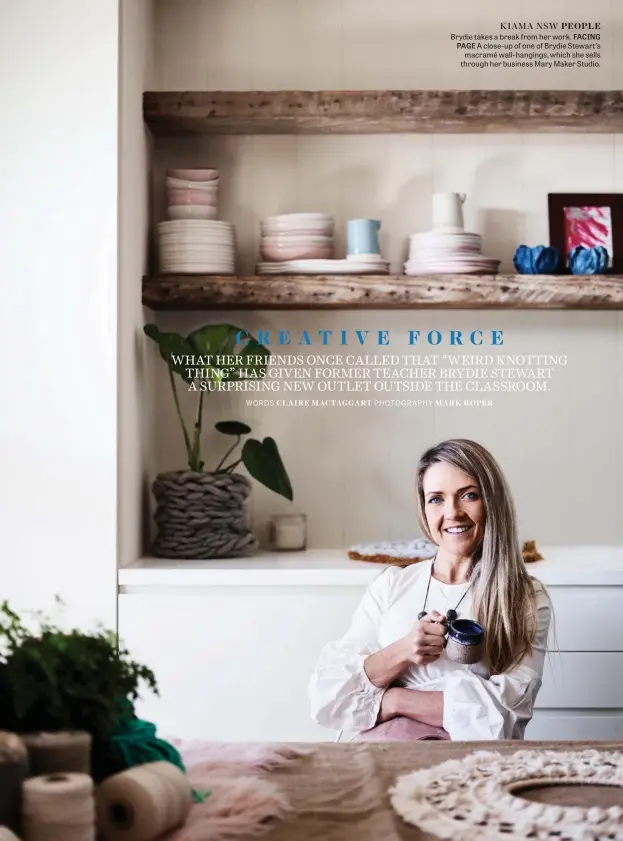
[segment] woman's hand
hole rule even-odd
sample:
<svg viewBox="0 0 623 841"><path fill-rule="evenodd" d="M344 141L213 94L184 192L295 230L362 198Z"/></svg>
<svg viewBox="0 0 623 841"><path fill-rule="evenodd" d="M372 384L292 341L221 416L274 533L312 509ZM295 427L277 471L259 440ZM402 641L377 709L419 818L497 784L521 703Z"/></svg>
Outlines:
<svg viewBox="0 0 623 841"><path fill-rule="evenodd" d="M440 656L445 645L445 636L447 629L445 623L445 617L435 611L417 622L413 629L404 639L407 659L415 665L427 665L437 660Z"/></svg>

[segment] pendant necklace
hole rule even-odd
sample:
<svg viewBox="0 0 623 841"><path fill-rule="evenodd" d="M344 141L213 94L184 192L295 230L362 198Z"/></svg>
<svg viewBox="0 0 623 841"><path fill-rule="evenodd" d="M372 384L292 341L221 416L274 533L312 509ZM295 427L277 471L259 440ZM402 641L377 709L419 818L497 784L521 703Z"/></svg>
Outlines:
<svg viewBox="0 0 623 841"><path fill-rule="evenodd" d="M457 609L467 594L471 586L471 582L459 600L454 609L451 609L446 612L446 618L448 623L452 622L458 618ZM418 620L423 619L427 614L426 607L429 590L434 570L434 558L432 563L422 611L418 615ZM470 573L471 575L471 568Z"/></svg>

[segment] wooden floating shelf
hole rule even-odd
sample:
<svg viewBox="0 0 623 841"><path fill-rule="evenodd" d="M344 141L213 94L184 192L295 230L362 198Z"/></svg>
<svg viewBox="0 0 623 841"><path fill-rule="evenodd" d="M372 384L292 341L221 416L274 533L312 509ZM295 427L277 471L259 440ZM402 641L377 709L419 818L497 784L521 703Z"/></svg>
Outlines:
<svg viewBox="0 0 623 841"><path fill-rule="evenodd" d="M143 304L154 310L184 311L201 310L251 310L444 309L605 309L623 309L623 276L442 275L419 277L394 276L312 275L254 276L246 277L168 274L143 278Z"/></svg>
<svg viewBox="0 0 623 841"><path fill-rule="evenodd" d="M608 133L623 131L623 91L470 90L361 91L225 91L145 92L143 96L144 119L156 136L183 133L252 134L310 134L323 133L346 134L397 133L563 132Z"/></svg>

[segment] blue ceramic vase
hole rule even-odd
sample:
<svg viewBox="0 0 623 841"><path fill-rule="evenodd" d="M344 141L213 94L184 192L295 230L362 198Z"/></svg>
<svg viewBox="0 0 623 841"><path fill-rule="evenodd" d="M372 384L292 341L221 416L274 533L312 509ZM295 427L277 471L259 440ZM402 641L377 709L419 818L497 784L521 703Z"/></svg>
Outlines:
<svg viewBox="0 0 623 841"><path fill-rule="evenodd" d="M572 274L581 275L602 274L607 270L609 263L609 255L607 250L604 246L599 246L590 248L582 246L575 246L569 254L569 268Z"/></svg>
<svg viewBox="0 0 623 841"><path fill-rule="evenodd" d="M528 274L532 275L543 274L553 274L557 269L559 262L559 251L554 247L550 247L542 245L531 247L524 245L520 245L516 251L513 260L516 270L521 274Z"/></svg>

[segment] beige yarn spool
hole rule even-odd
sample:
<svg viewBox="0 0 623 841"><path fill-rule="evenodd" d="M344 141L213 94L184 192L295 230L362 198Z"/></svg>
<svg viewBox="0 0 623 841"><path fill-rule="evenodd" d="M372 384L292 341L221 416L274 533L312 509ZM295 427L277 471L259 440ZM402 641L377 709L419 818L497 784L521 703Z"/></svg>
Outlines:
<svg viewBox="0 0 623 841"><path fill-rule="evenodd" d="M8 828L4 826L0 826L0 841L19 841L18 837Z"/></svg>
<svg viewBox="0 0 623 841"><path fill-rule="evenodd" d="M27 775L28 765L28 756L26 748L23 742L16 734L0 730L0 824L17 832L20 826L22 794L22 784Z"/></svg>
<svg viewBox="0 0 623 841"><path fill-rule="evenodd" d="M187 818L193 802L191 785L186 776L177 766L165 761L159 761L138 766L109 777L100 784L96 791L97 824L99 837L104 841L153 841L166 833L183 825Z"/></svg>
<svg viewBox="0 0 623 841"><path fill-rule="evenodd" d="M28 750L30 776L40 776L60 772L91 774L91 754L92 736L86 731L62 731L55 732L26 733L21 737Z"/></svg>
<svg viewBox="0 0 623 841"><path fill-rule="evenodd" d="M93 779L86 774L66 773L56 773L48 775L30 778L24 782L23 789L22 818L22 832L24 841L91 841L95 841L95 803L93 795Z"/></svg>

